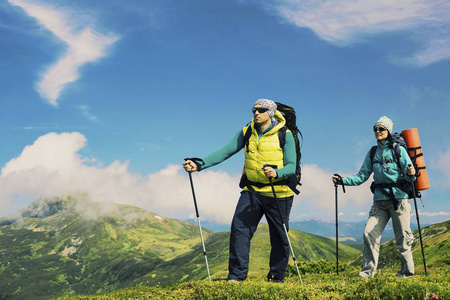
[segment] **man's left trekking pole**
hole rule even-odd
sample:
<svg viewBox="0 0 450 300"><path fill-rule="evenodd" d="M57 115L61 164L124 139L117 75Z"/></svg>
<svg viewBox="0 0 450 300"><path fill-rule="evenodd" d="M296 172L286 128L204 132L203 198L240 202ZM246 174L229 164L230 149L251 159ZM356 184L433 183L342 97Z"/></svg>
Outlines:
<svg viewBox="0 0 450 300"><path fill-rule="evenodd" d="M336 270L337 276L339 273L339 266L338 247L338 182L337 182L334 184L335 188L335 219L336 225L335 223L336 229ZM338 174L334 174L334 176L337 176L342 184L343 191L345 194L345 188L342 182L342 177Z"/></svg>
<svg viewBox="0 0 450 300"><path fill-rule="evenodd" d="M211 281L210 273L209 268L206 251L202 230L200 219L194 188L192 177L192 171L188 171L190 182L194 203L197 221L199 228L202 244L203 250L209 281ZM190 160L194 162L195 163L196 163L203 160L196 158L185 158L185 161Z"/></svg>
<svg viewBox="0 0 450 300"><path fill-rule="evenodd" d="M282 222L289 246L293 259L299 278L301 284L303 285L302 279L298 267L295 256L290 240L288 233L287 227L286 226L284 220L279 203L278 198L277 198L273 183L272 178L269 177L270 184L272 189L273 193L278 209L280 217ZM276 168L276 166L268 165L267 164L263 166L265 167L268 166L274 168Z"/></svg>

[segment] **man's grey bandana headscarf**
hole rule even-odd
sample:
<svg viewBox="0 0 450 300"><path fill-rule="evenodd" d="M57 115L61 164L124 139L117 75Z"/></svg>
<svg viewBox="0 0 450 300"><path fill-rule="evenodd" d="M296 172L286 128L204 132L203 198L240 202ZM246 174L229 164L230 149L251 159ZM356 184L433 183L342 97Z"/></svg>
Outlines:
<svg viewBox="0 0 450 300"><path fill-rule="evenodd" d="M260 105L265 108L269 108L268 113L272 120L272 122L275 122L274 114L277 109L277 106L275 102L271 100L267 99L260 99L256 101L255 105Z"/></svg>

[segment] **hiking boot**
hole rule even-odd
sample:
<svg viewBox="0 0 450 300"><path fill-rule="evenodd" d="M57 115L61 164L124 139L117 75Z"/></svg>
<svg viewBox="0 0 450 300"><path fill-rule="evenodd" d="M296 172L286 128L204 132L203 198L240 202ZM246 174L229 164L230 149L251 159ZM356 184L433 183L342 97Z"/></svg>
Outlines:
<svg viewBox="0 0 450 300"><path fill-rule="evenodd" d="M270 279L268 279L268 282L271 283L284 283L284 280Z"/></svg>
<svg viewBox="0 0 450 300"><path fill-rule="evenodd" d="M372 278L373 276L368 275L367 273L361 272L358 274L358 277L368 279L368 278Z"/></svg>
<svg viewBox="0 0 450 300"><path fill-rule="evenodd" d="M415 275L413 274L407 274L397 273L397 277L406 278L411 278Z"/></svg>

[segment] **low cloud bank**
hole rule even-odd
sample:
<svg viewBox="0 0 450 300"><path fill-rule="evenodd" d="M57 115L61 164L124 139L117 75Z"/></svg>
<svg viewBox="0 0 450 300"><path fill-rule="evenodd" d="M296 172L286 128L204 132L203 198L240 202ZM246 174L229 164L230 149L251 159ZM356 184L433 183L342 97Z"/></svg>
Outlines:
<svg viewBox="0 0 450 300"><path fill-rule="evenodd" d="M2 168L0 178L0 204L4 208L3 213L7 214L19 209L41 197L60 197L70 194L87 194L94 201L132 205L154 212L163 216L182 219L195 218L193 199L188 176L180 165L170 165L156 173L151 173L145 176L129 171L129 163L116 161L105 167L93 159L83 157L79 153L87 144L86 136L74 131L73 133L49 133L38 138L32 145L26 146L19 156L11 160ZM218 223L227 224L231 221L240 191L238 184L239 178L222 171L208 170L192 174L201 220L212 220ZM331 180L331 172L323 169L316 165L303 165L303 185L300 196L295 198L291 216L292 220L308 217L334 218L335 202L335 190ZM347 187L345 195L339 186L339 215L347 217L353 216L358 217L362 211L367 210L371 196L369 189L362 187Z"/></svg>
<svg viewBox="0 0 450 300"><path fill-rule="evenodd" d="M161 171L144 176L128 171L129 163L116 161L104 168L93 160L81 156L78 152L86 146L87 140L83 134L75 132L73 133L50 133L40 137L31 145L24 148L20 156L11 160L3 167L0 177L0 204L10 212L18 208L14 206L16 199L25 197L30 202L40 197L61 197L68 194L88 194L93 201L117 203L132 205L146 209L168 217L187 218L194 212L191 189L186 174L179 165L169 165ZM236 204L228 200L238 198L239 190L236 185L237 179L222 172L206 171L192 175L197 187L196 194L198 203L202 210L203 218L212 218L220 222L228 222Z"/></svg>

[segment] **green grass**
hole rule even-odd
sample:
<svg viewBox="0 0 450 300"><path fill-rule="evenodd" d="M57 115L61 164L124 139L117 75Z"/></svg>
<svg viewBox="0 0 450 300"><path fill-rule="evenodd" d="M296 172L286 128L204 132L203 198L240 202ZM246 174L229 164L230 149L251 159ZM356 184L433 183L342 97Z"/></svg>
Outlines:
<svg viewBox="0 0 450 300"><path fill-rule="evenodd" d="M429 271L428 276L421 272L412 278L405 279L396 277L396 270L392 269L380 271L374 278L364 279L357 277L358 269L344 264L339 276L334 273L316 273L323 271L322 267L327 268L330 262L320 261L316 263L309 262L306 266L301 263L303 285L300 284L297 274L291 272L284 283L270 283L266 281L264 275L253 275L243 282L228 282L224 279L194 281L175 285L157 286L149 287L144 284L140 286L118 290L108 294L89 296L78 295L56 298L60 300L101 299L101 300L124 299L234 299L308 299L312 300L337 299L450 299L450 283L447 275L450 270L449 266L442 268L433 268ZM313 272L307 272L308 268Z"/></svg>

